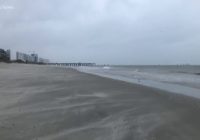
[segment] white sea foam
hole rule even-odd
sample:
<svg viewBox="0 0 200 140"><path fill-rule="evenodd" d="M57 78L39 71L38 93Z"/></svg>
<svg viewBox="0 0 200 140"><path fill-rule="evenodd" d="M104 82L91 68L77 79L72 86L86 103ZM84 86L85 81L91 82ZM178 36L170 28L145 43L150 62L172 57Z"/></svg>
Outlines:
<svg viewBox="0 0 200 140"><path fill-rule="evenodd" d="M104 66L103 69L110 70L110 67L106 66Z"/></svg>

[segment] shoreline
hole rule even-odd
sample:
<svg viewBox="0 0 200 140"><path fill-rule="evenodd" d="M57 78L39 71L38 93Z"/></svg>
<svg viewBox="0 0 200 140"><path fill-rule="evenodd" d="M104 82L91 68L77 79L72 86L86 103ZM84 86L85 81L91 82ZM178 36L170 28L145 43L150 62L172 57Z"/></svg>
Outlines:
<svg viewBox="0 0 200 140"><path fill-rule="evenodd" d="M200 128L200 100L190 97L178 94L174 94L154 88L147 87L139 85L93 75L79 72L75 70L58 67L29 65L17 65L13 64L5 65L0 63L0 140L7 140L13 139L18 140L36 139L43 140L64 140L68 139L73 140L95 140L103 139L128 140L132 139L141 140L153 140L157 139L162 140L186 140L190 139L195 140L199 140L200 136L199 132Z"/></svg>
<svg viewBox="0 0 200 140"><path fill-rule="evenodd" d="M82 68L74 68L80 72L89 73L87 74L97 75L104 78L108 78L112 79L126 82L134 84L141 85L145 87L154 88L165 91L171 93L173 93L195 98L200 99L200 89L198 88L191 87L184 85L175 83L163 82L154 81L149 79L135 79L130 77L118 75L101 72L91 70L87 70L87 67L86 69Z"/></svg>

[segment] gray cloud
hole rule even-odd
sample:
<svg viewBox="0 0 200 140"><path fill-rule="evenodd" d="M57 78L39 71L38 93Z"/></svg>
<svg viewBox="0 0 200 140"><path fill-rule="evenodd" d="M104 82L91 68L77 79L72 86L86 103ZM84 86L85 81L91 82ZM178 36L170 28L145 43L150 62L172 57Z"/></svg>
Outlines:
<svg viewBox="0 0 200 140"><path fill-rule="evenodd" d="M71 62L87 61L91 62L117 64L175 64L184 63L199 64L200 41L200 2L196 0L166 0L162 1L158 0L153 0L149 1L145 0L89 0L85 1L79 0L61 0L57 1L53 0L8 0L0 3L0 12L0 47L5 48L10 48L14 51L31 52L38 52L40 56L48 58L54 61Z"/></svg>

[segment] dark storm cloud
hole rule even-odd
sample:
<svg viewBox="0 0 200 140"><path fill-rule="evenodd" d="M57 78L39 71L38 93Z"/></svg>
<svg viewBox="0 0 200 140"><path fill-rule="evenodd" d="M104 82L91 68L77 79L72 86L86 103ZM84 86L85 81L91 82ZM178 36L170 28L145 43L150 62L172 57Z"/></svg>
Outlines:
<svg viewBox="0 0 200 140"><path fill-rule="evenodd" d="M199 59L200 45L199 41L200 37L200 3L196 0L186 1L188 0L163 0L165 1L153 0L149 1L145 0L88 0L84 1L80 0L57 0L8 0L6 1L0 1L0 46L4 48L10 48L15 51L29 52L33 51L38 52L41 56L49 58L55 61L90 61L99 63L124 64L165 64L188 63L199 63Z"/></svg>

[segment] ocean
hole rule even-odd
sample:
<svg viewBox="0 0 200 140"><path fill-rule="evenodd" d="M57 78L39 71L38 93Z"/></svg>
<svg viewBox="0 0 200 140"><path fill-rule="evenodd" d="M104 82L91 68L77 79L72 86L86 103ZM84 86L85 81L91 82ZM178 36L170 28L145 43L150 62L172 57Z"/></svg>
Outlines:
<svg viewBox="0 0 200 140"><path fill-rule="evenodd" d="M164 66L157 65L153 66L107 66L85 67L79 67L78 70L82 72L93 74L101 76L110 78L124 81L136 84L138 84L150 87L156 88L174 93L183 94L191 97L200 98L200 66L184 65L168 65Z"/></svg>

